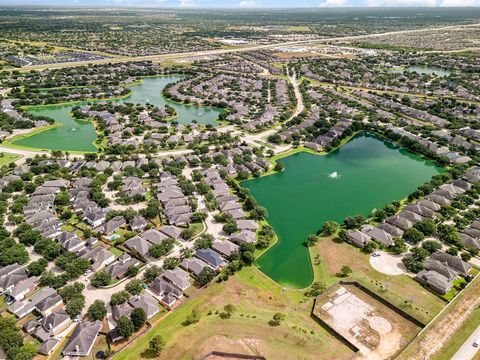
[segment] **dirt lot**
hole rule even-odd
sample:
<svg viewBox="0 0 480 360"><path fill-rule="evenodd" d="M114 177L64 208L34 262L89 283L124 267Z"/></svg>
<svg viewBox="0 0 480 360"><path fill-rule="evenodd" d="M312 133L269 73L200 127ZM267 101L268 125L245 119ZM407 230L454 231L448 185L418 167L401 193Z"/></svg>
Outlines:
<svg viewBox="0 0 480 360"><path fill-rule="evenodd" d="M360 349L360 353L367 359L376 360L392 359L420 330L417 326L385 306L358 288L352 285L335 285L326 293L318 297L314 311L315 314L350 342Z"/></svg>

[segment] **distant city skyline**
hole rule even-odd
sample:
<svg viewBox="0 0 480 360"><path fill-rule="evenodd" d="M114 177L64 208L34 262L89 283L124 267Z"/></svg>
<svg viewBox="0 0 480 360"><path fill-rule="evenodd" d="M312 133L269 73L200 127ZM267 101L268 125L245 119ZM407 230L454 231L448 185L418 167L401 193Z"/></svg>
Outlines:
<svg viewBox="0 0 480 360"><path fill-rule="evenodd" d="M0 6L24 6L28 5L45 6L100 6L123 7L148 7L193 8L197 7L204 8L288 8L313 7L339 8L346 7L451 7L480 7L480 0L302 0L293 2L288 0L47 0L43 1L27 0L0 0Z"/></svg>

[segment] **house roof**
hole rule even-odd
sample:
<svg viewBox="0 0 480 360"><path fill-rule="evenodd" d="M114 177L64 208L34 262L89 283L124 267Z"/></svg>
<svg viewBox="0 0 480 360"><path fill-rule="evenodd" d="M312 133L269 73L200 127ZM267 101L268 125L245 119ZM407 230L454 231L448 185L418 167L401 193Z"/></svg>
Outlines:
<svg viewBox="0 0 480 360"><path fill-rule="evenodd" d="M137 251L139 254L143 256L147 254L151 244L142 238L138 236L134 236L134 237L130 239L125 242L125 246L130 249L133 250Z"/></svg>
<svg viewBox="0 0 480 360"><path fill-rule="evenodd" d="M131 305L135 308L142 308L147 316L148 320L149 319L157 313L159 312L158 302L150 295L146 293L143 293L145 294L132 296L129 300L130 305Z"/></svg>
<svg viewBox="0 0 480 360"><path fill-rule="evenodd" d="M220 255L211 249L198 249L195 253L195 257L199 258L215 268L217 268L225 264L225 262Z"/></svg>
<svg viewBox="0 0 480 360"><path fill-rule="evenodd" d="M61 301L62 303L62 298L56 293L45 298L36 304L36 306L37 310L41 312L45 311L53 307L58 305Z"/></svg>
<svg viewBox="0 0 480 360"><path fill-rule="evenodd" d="M215 240L212 245L212 249L223 255L228 256L237 251L238 251L239 247L239 246L233 243L228 240Z"/></svg>
<svg viewBox="0 0 480 360"><path fill-rule="evenodd" d="M155 229L149 229L141 234L140 237L149 242L153 244L160 244L165 240L169 238L168 236L161 232Z"/></svg>
<svg viewBox="0 0 480 360"><path fill-rule="evenodd" d="M88 354L91 350L98 334L102 326L101 322L97 320L93 322L82 322L77 325L69 339L63 351L63 355Z"/></svg>
<svg viewBox="0 0 480 360"><path fill-rule="evenodd" d="M466 274L470 271L471 267L471 266L460 258L456 256L448 254L443 252L438 251L433 254L432 254L430 258L436 260L437 260L445 265L450 267L458 272L462 275Z"/></svg>

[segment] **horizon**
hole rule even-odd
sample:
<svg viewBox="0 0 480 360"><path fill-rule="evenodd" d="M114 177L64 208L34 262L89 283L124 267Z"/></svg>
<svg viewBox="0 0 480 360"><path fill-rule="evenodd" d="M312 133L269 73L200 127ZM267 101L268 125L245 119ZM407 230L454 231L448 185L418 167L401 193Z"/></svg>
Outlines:
<svg viewBox="0 0 480 360"><path fill-rule="evenodd" d="M204 8L221 10L225 9L252 10L313 9L339 10L370 9L450 9L454 8L459 9L480 8L480 0L375 0L303 0L296 6L285 0L219 0L215 1L209 0L149 0L145 1L135 0L107 0L103 1L93 0L76 0L72 3L66 0L52 0L38 4L27 0L11 1L0 1L0 9L7 8L37 8L41 9L52 8L62 8L66 9L85 8L130 9L162 9L166 10L193 9L200 9Z"/></svg>

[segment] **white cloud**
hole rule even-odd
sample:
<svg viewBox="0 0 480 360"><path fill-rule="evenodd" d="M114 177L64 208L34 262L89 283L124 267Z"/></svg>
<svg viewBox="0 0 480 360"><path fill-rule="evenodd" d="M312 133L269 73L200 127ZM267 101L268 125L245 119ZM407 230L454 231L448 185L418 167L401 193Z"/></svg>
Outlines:
<svg viewBox="0 0 480 360"><path fill-rule="evenodd" d="M251 0L244 0L239 3L239 7L246 8L255 6L255 1Z"/></svg>
<svg viewBox="0 0 480 360"><path fill-rule="evenodd" d="M428 7L437 6L436 0L367 0L367 6L372 7L419 7L423 6Z"/></svg>
<svg viewBox="0 0 480 360"><path fill-rule="evenodd" d="M440 2L439 6L446 7L463 7L476 6L480 6L480 0L442 0L444 1Z"/></svg>
<svg viewBox="0 0 480 360"><path fill-rule="evenodd" d="M189 7L193 7L193 5L194 5L192 0L180 0L179 7L184 7L182 8Z"/></svg>
<svg viewBox="0 0 480 360"><path fill-rule="evenodd" d="M349 6L349 4L347 0L326 0L318 5L321 7L340 7Z"/></svg>

